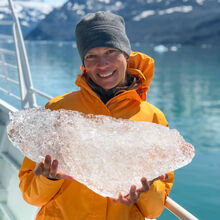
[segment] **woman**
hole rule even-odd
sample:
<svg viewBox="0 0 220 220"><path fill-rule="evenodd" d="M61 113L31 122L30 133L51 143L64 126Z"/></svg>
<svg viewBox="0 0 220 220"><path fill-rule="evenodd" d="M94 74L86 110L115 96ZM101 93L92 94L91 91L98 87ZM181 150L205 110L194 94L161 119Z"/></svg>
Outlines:
<svg viewBox="0 0 220 220"><path fill-rule="evenodd" d="M162 112L152 105L146 102L146 94L152 80L154 64L153 59L144 54L131 52L130 44L125 31L125 27L123 18L117 15L107 12L99 12L92 14L88 14L77 24L76 29L77 48L83 64L82 69L82 74L77 77L76 84L80 87L80 91L70 93L56 97L49 102L46 107L52 110L64 109L75 110L88 114L98 114L138 121L146 121L168 126L167 122ZM159 216L163 210L165 201L173 184L173 172L163 175L152 181L147 181L145 177L141 178L142 187L137 190L135 185L131 186L128 196L119 194L119 198L106 198L99 195L89 189L69 176L59 172L57 160L53 160L50 155L46 155L44 162L37 164L27 158L25 158L19 173L20 183L20 188L23 194L24 199L30 204L41 207L36 219L41 220L59 219L82 220L86 219L91 220L132 220L148 218L155 218Z"/></svg>

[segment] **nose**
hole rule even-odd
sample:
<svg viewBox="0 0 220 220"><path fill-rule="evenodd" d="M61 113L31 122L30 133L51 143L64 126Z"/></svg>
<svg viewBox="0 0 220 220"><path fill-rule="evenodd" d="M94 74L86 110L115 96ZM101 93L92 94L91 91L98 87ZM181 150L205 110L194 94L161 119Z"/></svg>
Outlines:
<svg viewBox="0 0 220 220"><path fill-rule="evenodd" d="M104 56L100 56L97 60L97 67L101 68L105 68L108 64L108 59Z"/></svg>

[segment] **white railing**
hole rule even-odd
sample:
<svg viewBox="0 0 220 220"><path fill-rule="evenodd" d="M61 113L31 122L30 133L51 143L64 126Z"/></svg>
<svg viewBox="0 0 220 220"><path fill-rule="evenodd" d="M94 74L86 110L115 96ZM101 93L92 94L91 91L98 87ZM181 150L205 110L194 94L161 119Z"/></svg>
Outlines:
<svg viewBox="0 0 220 220"><path fill-rule="evenodd" d="M198 218L197 218L181 206L174 201L169 197L167 197L165 205L166 208L171 212L178 218L184 220L198 220Z"/></svg>
<svg viewBox="0 0 220 220"><path fill-rule="evenodd" d="M50 100L52 97L34 88L32 82L29 64L26 51L22 34L20 26L19 21L14 11L14 7L12 1L13 0L8 0L8 5L11 12L12 20L10 21L1 21L0 26L11 26L13 35L0 34L0 39L6 42L10 40L13 40L15 52L6 48L0 48L0 64L4 70L0 75L0 79L4 80L7 88L0 86L0 91L9 96L15 99L21 103L21 108L33 107L37 106L35 94L45 99ZM5 55L15 56L17 61L16 65L6 62ZM12 68L18 73L18 81L10 78L8 74ZM20 95L13 93L10 88L11 83L19 87Z"/></svg>
<svg viewBox="0 0 220 220"><path fill-rule="evenodd" d="M12 21L0 21L0 25L12 25L12 30L13 36L5 35L0 33L0 39L6 40L13 39L14 42L15 52L4 48L0 48L0 64L4 71L0 75L0 79L3 79L7 85L7 89L0 87L0 91L17 100L21 103L21 108L33 107L37 107L36 99L35 95L38 95L45 99L50 100L52 97L34 88L32 82L30 69L26 51L22 34L20 26L19 21L14 11L14 6L13 8L12 0L8 0L9 7L11 11ZM197 218L190 213L171 199L168 197L165 204L166 208L180 219L187 220L197 220ZM5 58L5 54L16 57L17 63L16 65L11 64L6 62ZM14 84L20 88L20 96L10 91L10 84ZM13 79L8 76L11 69L17 70L19 81Z"/></svg>

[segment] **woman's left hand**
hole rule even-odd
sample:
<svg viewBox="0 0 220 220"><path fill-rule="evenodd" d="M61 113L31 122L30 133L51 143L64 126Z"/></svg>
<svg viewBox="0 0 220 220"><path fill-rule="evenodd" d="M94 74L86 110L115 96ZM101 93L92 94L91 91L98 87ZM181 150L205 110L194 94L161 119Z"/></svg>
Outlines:
<svg viewBox="0 0 220 220"><path fill-rule="evenodd" d="M126 196L123 196L120 192L118 198L111 198L114 202L118 202L118 201L122 203L123 204L128 205L132 205L130 204L135 203L139 200L141 193L146 192L148 191L150 187L153 183L154 181L159 180L166 180L168 177L167 173L162 175L150 181L146 181L148 180L144 177L141 178L142 187L138 189L137 190L135 185L132 185L129 192L130 193Z"/></svg>

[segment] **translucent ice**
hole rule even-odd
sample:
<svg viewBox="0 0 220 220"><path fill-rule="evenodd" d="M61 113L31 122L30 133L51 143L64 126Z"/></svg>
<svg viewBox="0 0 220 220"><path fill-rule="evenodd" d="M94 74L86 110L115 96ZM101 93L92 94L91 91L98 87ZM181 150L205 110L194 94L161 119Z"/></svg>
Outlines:
<svg viewBox="0 0 220 220"><path fill-rule="evenodd" d="M175 170L190 163L195 153L193 146L184 141L183 137L176 130L152 123L144 122L137 122L121 119L115 119L110 117L104 116L85 115L75 111L61 110L53 111L40 107L11 113L10 118L11 120L8 126L8 135L12 143L20 149L22 153L33 161L38 162L48 154L59 161L59 170L74 177L78 181L84 184L91 189L103 196L117 197L119 192L126 194L128 193L131 185L134 184L140 187L140 181L141 177L146 177L149 181L157 177L162 174Z"/></svg>

